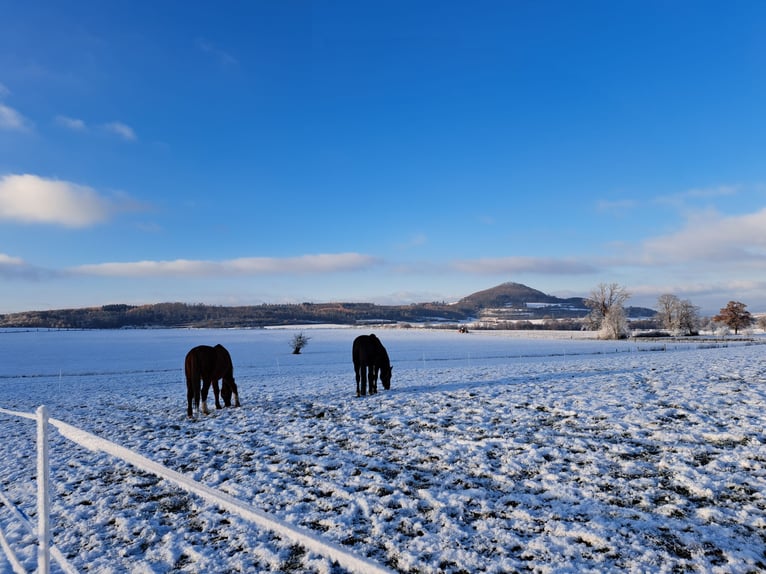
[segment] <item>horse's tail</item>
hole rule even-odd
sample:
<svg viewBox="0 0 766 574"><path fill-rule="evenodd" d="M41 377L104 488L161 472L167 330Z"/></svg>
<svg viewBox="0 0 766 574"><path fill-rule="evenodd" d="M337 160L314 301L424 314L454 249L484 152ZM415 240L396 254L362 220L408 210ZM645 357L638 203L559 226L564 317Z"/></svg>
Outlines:
<svg viewBox="0 0 766 574"><path fill-rule="evenodd" d="M198 355L194 349L186 355L185 362L185 373L187 389L188 416L192 418L193 414L192 405L194 409L199 415L200 401L200 388L201 368Z"/></svg>

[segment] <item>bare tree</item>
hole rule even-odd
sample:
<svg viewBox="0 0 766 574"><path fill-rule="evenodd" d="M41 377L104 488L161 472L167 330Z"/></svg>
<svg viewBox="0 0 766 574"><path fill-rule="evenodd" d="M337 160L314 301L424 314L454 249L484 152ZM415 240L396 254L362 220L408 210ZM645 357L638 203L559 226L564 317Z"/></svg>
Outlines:
<svg viewBox="0 0 766 574"><path fill-rule="evenodd" d="M658 305L657 317L663 327L674 334L683 335L692 335L698 332L699 328L699 308L694 305L688 300L680 300L677 296L670 294L663 294L658 299L657 305Z"/></svg>
<svg viewBox="0 0 766 574"><path fill-rule="evenodd" d="M302 349L308 344L310 337L306 336L302 333L300 333L295 335L291 341L290 345L293 350L293 354L300 354Z"/></svg>
<svg viewBox="0 0 766 574"><path fill-rule="evenodd" d="M585 303L591 310L586 320L586 325L592 330L599 330L601 338L612 339L626 338L628 331L628 326L623 304L629 299L630 295L625 288L615 283L607 284L601 283L591 292L590 297L585 299Z"/></svg>
<svg viewBox="0 0 766 574"><path fill-rule="evenodd" d="M676 310L679 300L677 296L670 294L663 294L658 298L657 305L657 314L656 316L662 327L668 330L673 330L676 328L675 321Z"/></svg>
<svg viewBox="0 0 766 574"><path fill-rule="evenodd" d="M699 315L700 308L694 305L688 300L683 300L679 302L678 315L678 330L683 335L696 335L699 331L701 321Z"/></svg>
<svg viewBox="0 0 766 574"><path fill-rule="evenodd" d="M754 319L750 312L746 310L746 304L730 300L726 307L720 309L719 314L713 317L713 321L724 324L730 328L734 329L735 335L738 334L739 329L748 327L753 324Z"/></svg>

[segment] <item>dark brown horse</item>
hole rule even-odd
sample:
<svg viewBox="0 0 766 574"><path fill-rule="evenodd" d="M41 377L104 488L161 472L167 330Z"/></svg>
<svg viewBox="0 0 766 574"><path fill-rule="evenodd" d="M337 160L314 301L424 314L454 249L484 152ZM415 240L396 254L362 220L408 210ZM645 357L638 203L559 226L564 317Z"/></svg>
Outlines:
<svg viewBox="0 0 766 574"><path fill-rule="evenodd" d="M369 394L377 394L377 381L379 376L385 390L390 389L392 373L392 367L386 349L380 341L374 334L358 336L353 342L352 355L355 372L357 388L357 396L363 396L367 394L367 387L369 382Z"/></svg>
<svg viewBox="0 0 766 574"><path fill-rule="evenodd" d="M235 406L239 407L238 391L233 374L233 365L229 352L220 343L214 347L203 345L195 347L188 352L185 359L185 370L187 389L187 416L192 419L194 415L192 408L194 404L194 410L199 416L200 402L203 414L208 414L206 401L211 383L214 390L216 409L220 409L218 380L222 379L221 394L227 407L231 406L233 397ZM200 381L202 381L201 397L200 395Z"/></svg>

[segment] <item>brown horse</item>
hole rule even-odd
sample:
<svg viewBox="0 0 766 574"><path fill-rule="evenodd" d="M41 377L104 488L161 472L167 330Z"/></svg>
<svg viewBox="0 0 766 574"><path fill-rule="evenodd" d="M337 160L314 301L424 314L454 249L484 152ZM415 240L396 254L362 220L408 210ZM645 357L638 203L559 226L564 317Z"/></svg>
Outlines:
<svg viewBox="0 0 766 574"><path fill-rule="evenodd" d="M194 404L194 411L199 415L201 398L202 413L208 414L206 401L211 383L214 390L216 409L220 409L218 380L222 379L221 394L227 407L231 406L233 397L235 406L239 407L238 391L233 374L233 366L229 352L219 344L214 347L203 345L195 347L188 352L185 359L185 370L187 389L187 414L189 418L193 418L192 404ZM200 397L200 380L203 384Z"/></svg>
<svg viewBox="0 0 766 574"><path fill-rule="evenodd" d="M390 389L392 370L387 352L382 343L373 333L369 335L361 335L354 340L352 350L352 358L354 365L357 389L357 396L363 396L367 394L367 387L369 382L369 394L377 394L377 381L379 375L385 390Z"/></svg>

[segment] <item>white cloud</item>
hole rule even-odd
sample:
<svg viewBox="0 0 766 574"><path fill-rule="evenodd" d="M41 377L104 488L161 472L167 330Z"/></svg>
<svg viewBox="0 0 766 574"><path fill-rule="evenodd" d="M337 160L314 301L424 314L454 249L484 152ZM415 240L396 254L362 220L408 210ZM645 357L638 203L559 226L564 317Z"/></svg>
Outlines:
<svg viewBox="0 0 766 574"><path fill-rule="evenodd" d="M706 212L691 216L682 229L675 233L649 239L644 242L642 253L642 264L666 264L690 262L742 263L746 262L766 264L766 208L754 213L736 216L723 216L715 212Z"/></svg>
<svg viewBox="0 0 766 574"><path fill-rule="evenodd" d="M4 266L21 265L24 263L21 258L13 257L3 253L0 253L0 266Z"/></svg>
<svg viewBox="0 0 766 574"><path fill-rule="evenodd" d="M56 274L47 270L34 267L20 258L11 256L0 252L0 278L5 279L20 279L36 281Z"/></svg>
<svg viewBox="0 0 766 574"><path fill-rule="evenodd" d="M694 198L728 197L736 194L740 192L742 186L736 185L720 185L722 186L707 188L694 188L687 191L682 194L683 197Z"/></svg>
<svg viewBox="0 0 766 574"><path fill-rule="evenodd" d="M708 200L723 197L729 197L738 194L743 188L737 185L721 185L721 186L706 188L694 188L678 193L656 198L654 203L668 205L676 207L682 207L690 200Z"/></svg>
<svg viewBox="0 0 766 574"><path fill-rule="evenodd" d="M80 119L72 118L62 115L56 116L56 124L65 128L69 129L73 131L86 131L87 127L84 121Z"/></svg>
<svg viewBox="0 0 766 574"><path fill-rule="evenodd" d="M245 276L284 274L318 274L360 270L368 268L376 264L378 260L371 256L355 253L342 253L340 254L318 254L287 258L276 258L264 257L242 258L220 261L190 260L180 259L169 261L114 262L79 266L70 270L76 273L91 275L119 277L193 276L200 277Z"/></svg>
<svg viewBox="0 0 766 574"><path fill-rule="evenodd" d="M625 199L621 200L597 200L596 207L598 211L618 215L622 215L637 208L638 206L638 202L630 199Z"/></svg>
<svg viewBox="0 0 766 574"><path fill-rule="evenodd" d="M763 295L766 290L766 281L758 280L718 278L698 278L694 280L652 284L636 284L630 285L631 300L630 304L655 307L659 295L670 293L682 299L687 299L700 308L703 314L714 314L730 300L739 300L745 302L753 312L766 312L766 300Z"/></svg>
<svg viewBox="0 0 766 574"><path fill-rule="evenodd" d="M63 225L69 227L84 227L103 222L107 219L112 209L110 203L91 188L64 181L47 179L26 173L25 175L7 175L0 178L0 219L30 223Z"/></svg>
<svg viewBox="0 0 766 574"><path fill-rule="evenodd" d="M570 259L538 258L532 257L502 257L498 258L484 258L454 261L451 266L458 271L476 274L496 274L529 273L561 275L586 274L598 271L591 264L576 260Z"/></svg>
<svg viewBox="0 0 766 574"><path fill-rule="evenodd" d="M117 121L113 121L103 125L104 129L128 141L133 141L138 140L134 130L129 126L121 122Z"/></svg>
<svg viewBox="0 0 766 574"><path fill-rule="evenodd" d="M30 122L14 109L1 103L0 104L0 129L15 131L26 131L30 130Z"/></svg>

